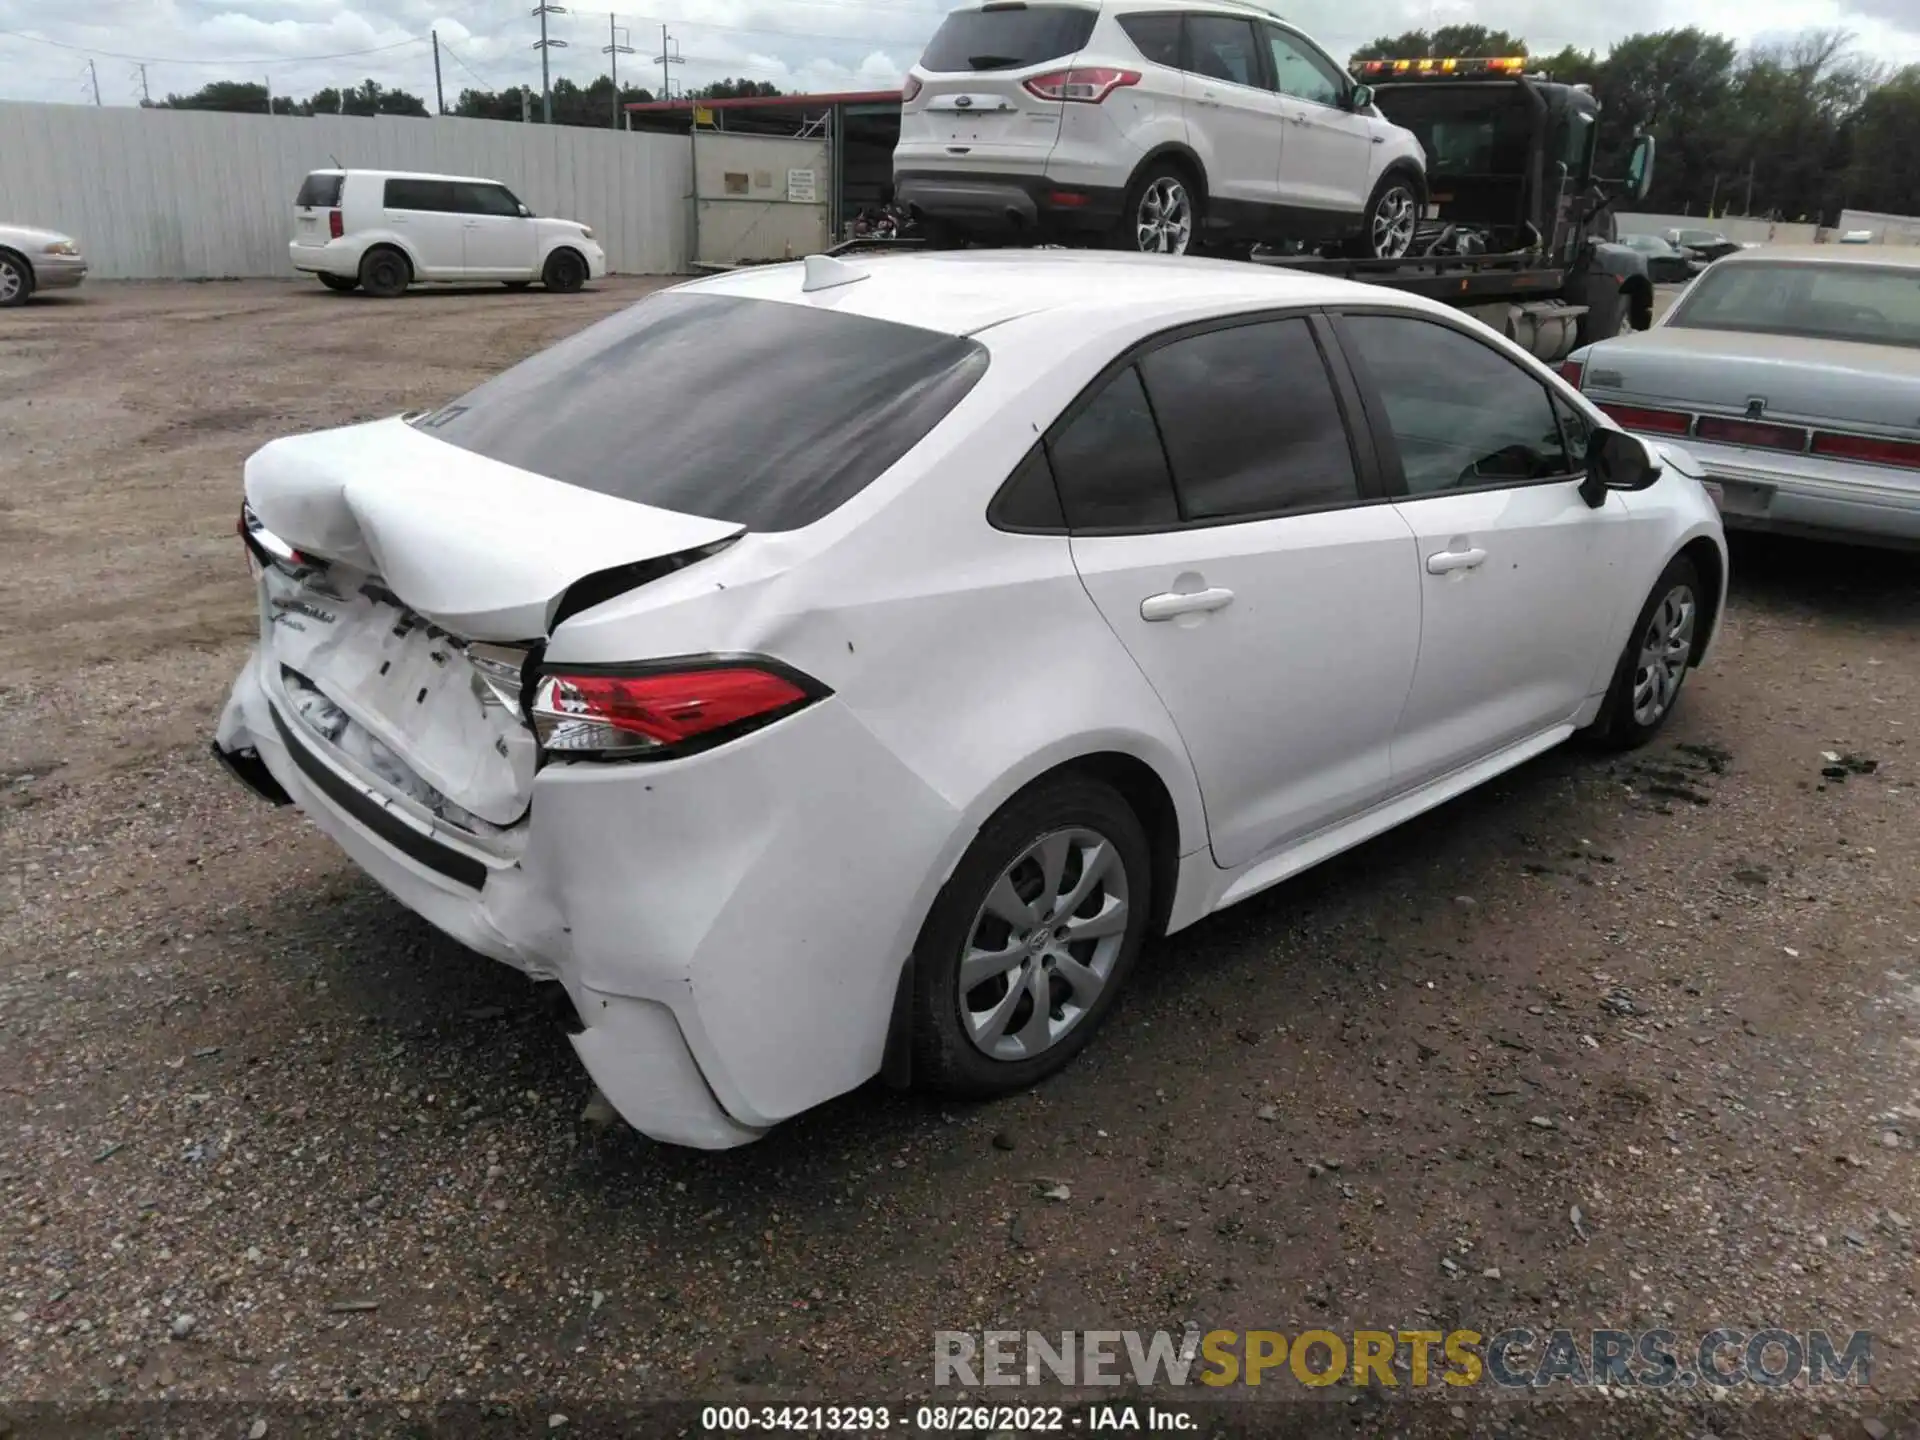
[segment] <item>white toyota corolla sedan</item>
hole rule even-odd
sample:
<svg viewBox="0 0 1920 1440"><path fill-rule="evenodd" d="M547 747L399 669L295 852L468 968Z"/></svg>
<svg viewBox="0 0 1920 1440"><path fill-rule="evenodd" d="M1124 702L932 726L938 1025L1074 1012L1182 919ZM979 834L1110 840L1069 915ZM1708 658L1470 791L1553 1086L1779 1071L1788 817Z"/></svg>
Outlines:
<svg viewBox="0 0 1920 1440"><path fill-rule="evenodd" d="M578 1017L572 1044L608 1100L649 1137L705 1148L732 1146L879 1073L971 1097L1014 1091L1060 1068L1093 1036L1149 936L1183 928L1583 732L1619 746L1643 742L1664 723L1717 628L1728 573L1721 525L1685 454L1628 437L1557 376L1474 321L1414 297L1233 262L1010 250L807 262L740 271L654 294L434 411L269 443L247 462L241 528L260 590L261 637L219 722L215 750L259 792L298 806L398 900L473 949L565 986Z"/></svg>

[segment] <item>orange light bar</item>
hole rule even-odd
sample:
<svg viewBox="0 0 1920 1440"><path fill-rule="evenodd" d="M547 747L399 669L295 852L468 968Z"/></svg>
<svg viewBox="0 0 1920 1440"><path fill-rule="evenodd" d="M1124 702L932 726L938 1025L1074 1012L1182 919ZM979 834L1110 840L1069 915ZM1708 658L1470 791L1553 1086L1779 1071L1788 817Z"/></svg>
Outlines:
<svg viewBox="0 0 1920 1440"><path fill-rule="evenodd" d="M1527 56L1485 58L1431 57L1416 59L1374 59L1361 62L1356 70L1363 76L1377 76L1385 74L1429 76L1437 75L1524 74Z"/></svg>

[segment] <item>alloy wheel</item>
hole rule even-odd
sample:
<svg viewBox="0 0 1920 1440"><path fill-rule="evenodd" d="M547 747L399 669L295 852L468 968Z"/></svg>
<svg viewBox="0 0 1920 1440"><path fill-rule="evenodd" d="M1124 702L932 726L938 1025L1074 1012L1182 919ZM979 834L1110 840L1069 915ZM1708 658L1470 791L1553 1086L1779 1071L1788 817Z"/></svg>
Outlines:
<svg viewBox="0 0 1920 1440"><path fill-rule="evenodd" d="M1190 244L1193 228L1193 205L1185 185L1177 178L1163 175L1152 180L1142 194L1136 210L1135 225L1136 248L1143 253L1185 254Z"/></svg>
<svg viewBox="0 0 1920 1440"><path fill-rule="evenodd" d="M1378 258L1401 258L1410 249L1415 233L1417 210L1413 194L1403 186L1395 186L1382 195L1373 213L1370 235L1372 255Z"/></svg>
<svg viewBox="0 0 1920 1440"><path fill-rule="evenodd" d="M18 265L12 260L0 260L0 305L12 304L19 300L24 290L25 278Z"/></svg>
<svg viewBox="0 0 1920 1440"><path fill-rule="evenodd" d="M1679 584L1669 591L1655 608L1643 632L1633 680L1632 701L1634 720L1641 726L1651 726L1665 714L1678 694L1691 656L1697 609L1692 588Z"/></svg>
<svg viewBox="0 0 1920 1440"><path fill-rule="evenodd" d="M1112 841L1091 828L1076 827L1054 831L1037 839L1004 868L974 917L958 971L959 1009L967 1035L977 1049L997 1061L1028 1061L1053 1047L1088 1014L1104 990L1125 945L1129 921L1129 887L1125 863Z"/></svg>

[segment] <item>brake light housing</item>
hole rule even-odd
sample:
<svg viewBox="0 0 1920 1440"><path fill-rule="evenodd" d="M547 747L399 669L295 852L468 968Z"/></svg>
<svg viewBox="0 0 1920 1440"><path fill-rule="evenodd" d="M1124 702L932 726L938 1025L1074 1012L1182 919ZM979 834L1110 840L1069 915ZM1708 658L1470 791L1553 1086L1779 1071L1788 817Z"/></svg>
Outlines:
<svg viewBox="0 0 1920 1440"><path fill-rule="evenodd" d="M676 758L720 746L808 707L832 693L827 687L784 664L761 656L693 656L632 666L547 665L538 673L528 710L544 758L552 760L643 761Z"/></svg>
<svg viewBox="0 0 1920 1440"><path fill-rule="evenodd" d="M268 530L249 503L244 502L235 528L247 551L251 573L258 580L262 567L270 565L290 575L298 576L324 567L325 562L305 554Z"/></svg>
<svg viewBox="0 0 1920 1440"><path fill-rule="evenodd" d="M1562 362L1556 367L1559 375L1570 385L1577 390L1581 389L1584 371L1584 366L1582 362L1567 360Z"/></svg>
<svg viewBox="0 0 1920 1440"><path fill-rule="evenodd" d="M919 94L922 88L922 81L916 76L909 74L904 80L901 90L901 101L903 105L910 104Z"/></svg>
<svg viewBox="0 0 1920 1440"><path fill-rule="evenodd" d="M1603 403L1600 408L1620 425L1628 430L1685 437L1691 431L1692 417L1689 413L1656 408Z"/></svg>
<svg viewBox="0 0 1920 1440"><path fill-rule="evenodd" d="M1136 85L1142 79L1141 72L1111 67L1074 67L1028 78L1023 87L1038 98L1054 102L1099 104L1117 89Z"/></svg>
<svg viewBox="0 0 1920 1440"><path fill-rule="evenodd" d="M1920 470L1920 442L1837 432L1819 431L1812 434L1811 453L1832 459Z"/></svg>
<svg viewBox="0 0 1920 1440"><path fill-rule="evenodd" d="M1804 428L1767 422L1703 415L1698 419L1694 431L1696 438L1744 447L1776 449L1800 453L1807 449L1808 433Z"/></svg>
<svg viewBox="0 0 1920 1440"><path fill-rule="evenodd" d="M344 231L343 212L338 209L331 209L329 213L328 222L330 239L343 239Z"/></svg>

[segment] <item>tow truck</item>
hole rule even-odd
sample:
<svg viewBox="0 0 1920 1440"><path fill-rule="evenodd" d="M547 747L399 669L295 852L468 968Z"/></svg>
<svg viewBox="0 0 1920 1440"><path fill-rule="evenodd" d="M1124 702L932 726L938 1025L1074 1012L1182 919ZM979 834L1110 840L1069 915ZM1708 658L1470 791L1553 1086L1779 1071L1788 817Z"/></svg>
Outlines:
<svg viewBox="0 0 1920 1440"><path fill-rule="evenodd" d="M1617 242L1611 208L1619 198L1643 199L1651 183L1655 141L1644 134L1633 142L1623 179L1606 181L1593 173L1600 104L1588 86L1554 82L1548 74L1527 71L1527 57L1367 60L1353 68L1381 115L1416 134L1427 154L1427 207L1408 256L1389 260L1300 255L1257 248L1246 257L1256 263L1310 270L1419 293L1465 309L1548 363L1561 361L1577 347L1652 324L1654 293L1643 255Z"/></svg>
<svg viewBox="0 0 1920 1440"><path fill-rule="evenodd" d="M1425 295L1464 309L1548 363L1557 363L1579 347L1652 323L1654 292L1643 255L1617 242L1611 208L1618 198L1643 199L1652 181L1653 137L1636 138L1622 180L1604 180L1593 173L1600 105L1589 86L1554 82L1548 74L1529 71L1527 57L1368 60L1352 72L1379 113L1418 136L1427 155L1427 204L1408 255L1395 259L1366 259L1257 246L1233 254L1252 263L1325 273ZM919 240L861 238L835 246L829 254L918 247Z"/></svg>

